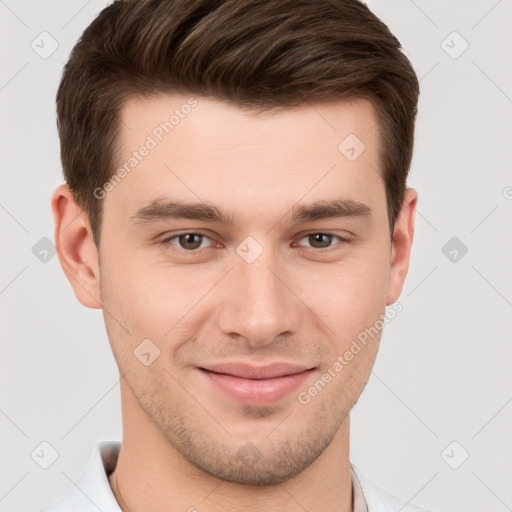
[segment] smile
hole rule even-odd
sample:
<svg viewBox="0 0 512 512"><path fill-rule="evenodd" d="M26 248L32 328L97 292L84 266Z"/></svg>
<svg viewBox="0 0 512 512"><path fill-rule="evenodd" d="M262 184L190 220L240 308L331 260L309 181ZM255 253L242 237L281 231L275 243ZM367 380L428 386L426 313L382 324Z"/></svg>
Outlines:
<svg viewBox="0 0 512 512"><path fill-rule="evenodd" d="M276 402L290 393L298 387L314 372L316 368L306 368L295 365L281 364L275 364L263 367L256 367L238 364L212 366L207 369L200 367L199 369L211 383L224 393L240 402L255 405L264 405Z"/></svg>

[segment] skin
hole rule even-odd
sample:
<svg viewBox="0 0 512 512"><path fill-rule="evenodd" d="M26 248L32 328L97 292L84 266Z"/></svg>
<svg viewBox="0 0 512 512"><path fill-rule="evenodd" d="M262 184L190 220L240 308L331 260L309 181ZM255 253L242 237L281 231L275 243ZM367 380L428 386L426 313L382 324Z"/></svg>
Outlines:
<svg viewBox="0 0 512 512"><path fill-rule="evenodd" d="M100 241L101 261L86 217L65 184L55 190L52 199L58 257L79 301L89 308L102 308L109 340L121 374L123 440L116 470L117 487L115 494L126 510L181 511L350 511L352 498L349 461L350 411L366 385L378 351L380 332L307 404L299 403L297 392L308 390L365 329L371 326L400 295L407 272L414 232L416 190L408 188L390 241L384 182L379 172L377 116L372 104L365 100L304 105L268 115L255 115L212 99L197 98L198 104L103 200L104 215ZM255 406L238 402L215 387L197 367L236 359L262 364L279 360L316 368L298 388L274 403ZM173 110L186 103L188 97L167 95L149 99L132 99L123 108L119 158L122 163ZM179 218L140 224L129 219L140 208L160 196L215 205L233 217L234 226ZM341 217L294 224L288 215L292 207L319 200L348 199L369 205L372 216ZM161 240L184 230L206 234L195 254L177 236L169 246L158 245ZM349 161L337 147L352 132L367 146L355 161ZM133 353L143 339L151 339L161 354L146 367ZM248 264L235 250L250 235L264 250L254 262ZM334 232L334 238L317 241L307 234ZM342 243L336 236L350 239Z"/></svg>

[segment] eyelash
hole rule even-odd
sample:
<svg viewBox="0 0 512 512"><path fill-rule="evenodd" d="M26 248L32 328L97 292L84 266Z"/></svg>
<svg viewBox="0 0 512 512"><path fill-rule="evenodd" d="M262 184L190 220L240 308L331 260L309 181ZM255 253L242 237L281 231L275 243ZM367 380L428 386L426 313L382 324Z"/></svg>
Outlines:
<svg viewBox="0 0 512 512"><path fill-rule="evenodd" d="M159 245L166 248L173 246L173 250L183 253L193 255L200 253L204 249L209 248L202 248L191 250L182 249L178 247L174 246L171 241L183 235L197 235L211 239L208 235L199 231L185 231L166 238L159 242ZM301 236L300 240L312 235L320 234L334 237L339 239L339 244L347 244L351 242L351 240L340 236L330 231L312 231ZM335 244L327 248L322 248L306 247L306 248L314 251L325 252L335 249L337 244Z"/></svg>

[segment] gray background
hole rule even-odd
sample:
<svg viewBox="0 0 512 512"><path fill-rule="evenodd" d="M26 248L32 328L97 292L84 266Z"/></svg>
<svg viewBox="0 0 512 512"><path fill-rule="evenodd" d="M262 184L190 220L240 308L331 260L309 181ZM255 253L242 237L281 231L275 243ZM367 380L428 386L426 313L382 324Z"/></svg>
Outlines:
<svg viewBox="0 0 512 512"><path fill-rule="evenodd" d="M415 239L410 270L400 302L405 308L384 330L380 352L369 383L352 413L351 459L368 478L391 493L436 511L512 511L512 451L511 320L512 177L510 173L512 139L511 0L453 1L369 1L369 5L400 39L420 78L421 93L414 160L409 182L419 193ZM0 31L2 54L0 74L1 140L2 147L0 201L1 251L0 297L1 305L0 411L0 510L16 512L38 508L72 486L98 440L122 438L117 368L106 337L101 311L84 308L76 299L55 255L43 252L54 234L49 196L62 179L53 104L61 70L76 39L106 3L99 1L30 1L0 0ZM40 467L30 455L45 440L58 451L58 458L47 470ZM453 236L455 245L442 249ZM53 41L59 46L50 56Z"/></svg>

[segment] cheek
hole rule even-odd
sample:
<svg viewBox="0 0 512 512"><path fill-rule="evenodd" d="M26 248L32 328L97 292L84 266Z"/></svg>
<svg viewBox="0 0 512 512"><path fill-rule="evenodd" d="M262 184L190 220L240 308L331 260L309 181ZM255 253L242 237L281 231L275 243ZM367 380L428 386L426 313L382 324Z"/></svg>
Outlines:
<svg viewBox="0 0 512 512"><path fill-rule="evenodd" d="M110 323L115 335L113 339L123 343L123 350L127 346L133 348L144 339L148 338L154 341L163 351L176 346L177 340L186 339L190 334L186 327L194 320L201 309L201 298L205 296L222 274L218 269L189 265L185 269L162 262L151 263L135 258L105 261L104 270L105 279L102 294L113 317L123 325L129 333L118 327L113 319L105 315L105 320Z"/></svg>
<svg viewBox="0 0 512 512"><path fill-rule="evenodd" d="M302 291L298 294L311 309L337 334L351 335L370 324L374 323L378 316L385 309L389 276L389 267L386 258L376 252L372 254L368 254L362 254L358 257L316 268L314 272L303 272L298 279L297 288Z"/></svg>
<svg viewBox="0 0 512 512"><path fill-rule="evenodd" d="M151 280L151 276L132 259L125 257L118 257L114 256L104 258L101 272L101 293L105 322L113 350L118 353L122 351L129 355L145 339L155 340L158 346L158 341L170 320L165 318L163 311L166 307L155 293L155 284ZM170 305L168 311L173 311ZM161 309L157 308L161 304Z"/></svg>
<svg viewBox="0 0 512 512"><path fill-rule="evenodd" d="M197 265L171 266L162 261L150 263L120 250L123 257L114 254L104 258L102 272L102 298L113 318L105 314L105 321L112 331L112 339L132 349L144 339L149 338L164 350L175 344L172 340L186 339L190 335L190 327L206 314L214 312L214 307L206 310L206 304L212 304L205 298L213 284L221 279L227 269L221 265ZM324 332L330 338L335 338L337 344L345 344L366 327L373 324L385 307L389 269L384 248L378 248L365 246L352 255L333 263L302 262L299 268L292 266L283 269L283 278L298 297L297 307L302 303L326 324L332 332ZM117 324L123 325L129 334ZM222 287L221 282L216 291Z"/></svg>

